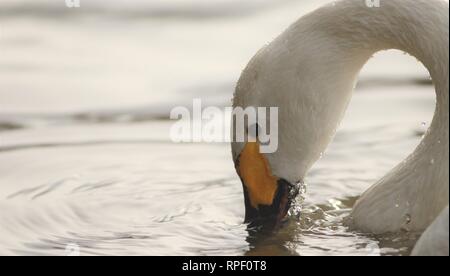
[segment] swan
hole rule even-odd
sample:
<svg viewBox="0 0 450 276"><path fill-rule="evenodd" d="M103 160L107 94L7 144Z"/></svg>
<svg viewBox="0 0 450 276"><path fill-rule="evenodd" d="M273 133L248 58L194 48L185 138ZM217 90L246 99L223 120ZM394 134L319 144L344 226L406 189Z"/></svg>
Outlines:
<svg viewBox="0 0 450 276"><path fill-rule="evenodd" d="M442 0L384 0L379 7L370 7L364 0L341 0L324 6L301 18L273 41L258 52L243 71L236 88L233 100L233 107L279 107L279 123L278 151L271 153L260 153L260 142L231 142L232 153L237 173L243 184L246 222L271 226L276 226L284 218L308 171L320 157L332 139L350 101L359 72L372 55L381 50L396 49L406 52L415 57L428 69L435 85L437 102L433 122L419 145L413 153L364 193L356 203L348 219L351 226L364 232L378 234L405 230L423 232L449 204L449 110L448 106L449 80L449 3Z"/></svg>

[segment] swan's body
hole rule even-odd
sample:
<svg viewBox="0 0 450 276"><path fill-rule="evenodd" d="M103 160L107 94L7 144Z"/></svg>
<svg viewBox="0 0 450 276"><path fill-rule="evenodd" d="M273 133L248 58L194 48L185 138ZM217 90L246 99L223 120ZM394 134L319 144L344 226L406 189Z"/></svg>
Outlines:
<svg viewBox="0 0 450 276"><path fill-rule="evenodd" d="M449 208L447 207L424 233L417 243L411 255L418 256L431 256L435 255L442 256L449 256Z"/></svg>
<svg viewBox="0 0 450 276"><path fill-rule="evenodd" d="M351 215L351 224L361 230L374 233L396 232L401 230L424 231L449 203L449 114L448 103L449 83L448 79L449 61L449 26L448 3L438 0L384 0L379 8L370 8L361 0L344 0L326 6L300 19L273 42L259 52L252 60L241 76L234 99L234 107L279 106L279 147L277 152L264 155L274 176L295 183L303 180L307 172L324 151L332 139L349 103L360 70L373 54L381 50L398 49L406 52L420 60L430 72L436 88L437 104L434 118L431 126L421 143L412 154L365 193L356 204ZM246 143L232 143L234 159L238 164L241 152L246 147Z"/></svg>

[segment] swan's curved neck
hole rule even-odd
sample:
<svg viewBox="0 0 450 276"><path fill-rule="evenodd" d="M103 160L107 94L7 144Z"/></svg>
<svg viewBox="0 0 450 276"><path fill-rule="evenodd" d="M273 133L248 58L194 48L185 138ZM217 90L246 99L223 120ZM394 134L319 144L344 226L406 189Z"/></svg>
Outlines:
<svg viewBox="0 0 450 276"><path fill-rule="evenodd" d="M330 7L326 8L321 12L330 12L330 16L322 16L320 22L316 22L314 28L320 32L329 40L334 40L332 52L336 53L343 64L347 61L355 64L353 73L358 74L359 70L375 52L388 49L398 49L408 53L422 62L429 71L436 87L437 99L437 112L448 112L448 77L449 41L448 4L443 1L417 0L398 0L382 1L382 8L367 8L362 0L360 5L355 5L356 0L338 2ZM341 64L337 61L336 65L342 70Z"/></svg>
<svg viewBox="0 0 450 276"><path fill-rule="evenodd" d="M359 216L360 228L376 232L399 231L407 216L410 229L424 229L449 202L449 179L448 173L449 157L449 108L448 104L449 84L449 29L448 4L443 1L433 0L399 0L381 1L381 8L368 8L363 1L351 0L344 0L318 10L297 22L271 46L265 51L277 67L284 63L296 68L296 64L302 64L301 81L298 101L321 107L311 110L310 114L301 114L309 123L318 126L308 138L302 138L305 145L318 145L315 150L299 147L302 152L297 152L298 156L308 156L314 162L329 143L345 111L351 97L353 87L360 70L375 52L388 49L396 49L404 51L415 57L423 63L429 71L436 87L437 106L432 125L416 151L367 192L369 200L361 201L365 208L355 208L354 216ZM367 210L391 215L386 224L363 221L372 219ZM306 171L312 163L298 164ZM277 48L288 49L281 53ZM298 133L298 137L304 137L304 129L302 134ZM296 71L284 68L284 72ZM392 207L399 204L400 208Z"/></svg>
<svg viewBox="0 0 450 276"><path fill-rule="evenodd" d="M437 100L436 114L429 133L419 149L439 141L448 158L448 42L448 3L438 0L389 0L381 1L381 8L368 8L363 0L343 0L321 8L303 17L267 47L260 51L249 65L240 81L240 87L248 94L240 95L238 90L236 99L246 99L245 105L280 106L279 133L289 133L288 137L280 137L280 146L277 153L268 157L275 173L286 176L287 180L294 181L301 179L330 143L350 101L355 84L360 70L375 52L387 49L398 49L413 55L427 67L436 86ZM294 166L275 161L278 157L296 163ZM295 122L292 118L292 114L297 114ZM295 143L295 148L286 144Z"/></svg>
<svg viewBox="0 0 450 276"><path fill-rule="evenodd" d="M433 80L436 90L436 110L434 119L429 131L418 150L425 146L428 150L435 144L445 144L439 147L446 150L435 154L446 155L448 161L449 89L449 30L448 3L437 0L399 0L381 1L382 8L368 8L362 0L360 5L355 4L355 0L349 0L335 3L319 12L330 14L321 16L314 15L316 19L320 17L320 21L311 20L314 30L328 42L323 45L329 45L329 52L335 56L329 58L334 62L329 64L328 70L336 74L336 80L342 80L351 75L349 79L356 78L360 70L372 55L378 51L390 49L397 49L408 53L421 61L428 70ZM418 156L430 157L430 152ZM348 72L344 72L343 68L352 68Z"/></svg>

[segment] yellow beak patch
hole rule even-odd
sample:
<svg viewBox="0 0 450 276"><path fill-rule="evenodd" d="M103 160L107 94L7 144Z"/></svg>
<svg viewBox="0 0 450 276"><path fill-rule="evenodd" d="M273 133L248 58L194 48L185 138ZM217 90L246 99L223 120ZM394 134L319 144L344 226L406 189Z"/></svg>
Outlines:
<svg viewBox="0 0 450 276"><path fill-rule="evenodd" d="M244 148L240 155L238 172L243 181L248 191L248 195L252 206L257 210L259 205L265 205L269 206L272 205L277 189L277 185L278 178L272 175L272 173L268 161L264 155L260 153L260 146L258 142L248 142Z"/></svg>

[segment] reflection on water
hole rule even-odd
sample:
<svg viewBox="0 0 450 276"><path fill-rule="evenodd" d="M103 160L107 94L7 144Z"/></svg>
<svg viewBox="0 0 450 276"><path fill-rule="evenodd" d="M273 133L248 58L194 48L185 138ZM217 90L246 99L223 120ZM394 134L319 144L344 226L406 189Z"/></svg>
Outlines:
<svg viewBox="0 0 450 276"><path fill-rule="evenodd" d="M208 2L208 6L200 10L189 8L180 1L116 1L110 6L100 5L107 0L89 1L95 8L82 11L76 16L55 4L59 1L4 0L0 5L0 191L0 254L65 255L67 244L79 245L82 255L378 255L407 255L417 237L414 232L374 237L348 228L344 222L358 196L380 177L413 150L425 128L421 123L430 121L435 103L431 85L416 82L427 78L426 72L412 60L402 55L388 53L372 66L366 67L346 119L329 151L314 167L306 180L308 186L299 218L290 217L282 229L274 233L254 232L242 223L244 215L242 187L234 171L229 144L172 144L168 138L171 123L167 119L171 106L192 105L192 98L201 98L204 104L229 105L234 83L247 61L259 48L301 15L327 1L266 1L236 1L214 0L222 5L214 10L211 0L196 0L197 8ZM137 11L148 16L128 17ZM49 18L49 14L58 14L63 9L61 16ZM237 9L243 12L234 17ZM199 12L208 15L198 17Z"/></svg>

